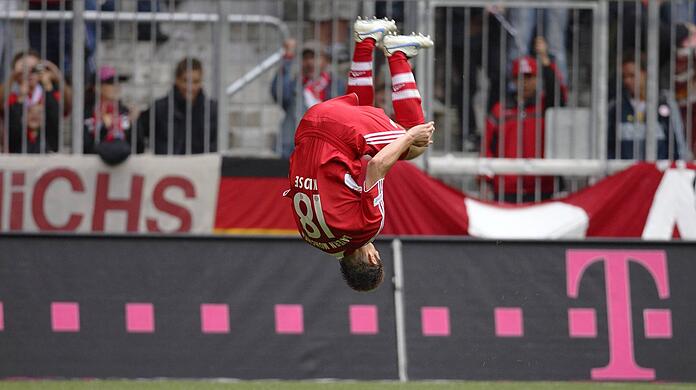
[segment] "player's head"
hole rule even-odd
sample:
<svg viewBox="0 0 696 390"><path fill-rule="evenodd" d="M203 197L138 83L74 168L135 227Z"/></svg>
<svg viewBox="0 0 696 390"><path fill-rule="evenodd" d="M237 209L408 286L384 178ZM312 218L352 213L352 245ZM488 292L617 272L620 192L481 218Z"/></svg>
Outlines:
<svg viewBox="0 0 696 390"><path fill-rule="evenodd" d="M341 259L340 264L343 276L347 284L353 289L357 291L371 291L378 287L382 282L384 277L382 264L378 252L372 243L368 243L351 254Z"/></svg>

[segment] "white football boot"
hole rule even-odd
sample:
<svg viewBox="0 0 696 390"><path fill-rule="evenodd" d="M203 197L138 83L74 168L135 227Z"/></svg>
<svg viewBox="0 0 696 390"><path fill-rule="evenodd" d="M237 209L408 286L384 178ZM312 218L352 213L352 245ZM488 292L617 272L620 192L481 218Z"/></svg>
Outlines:
<svg viewBox="0 0 696 390"><path fill-rule="evenodd" d="M419 34L412 33L411 35L398 35L390 34L383 36L382 43L384 53L388 57L399 51L403 52L408 58L415 57L418 53L419 49L431 48L434 44L430 36L425 36L419 33Z"/></svg>
<svg viewBox="0 0 696 390"><path fill-rule="evenodd" d="M397 30L396 24L394 20L390 20L386 18L381 19L371 18L362 19L360 16L354 23L354 36L355 42L361 42L368 38L372 38L379 44L387 34L396 32Z"/></svg>

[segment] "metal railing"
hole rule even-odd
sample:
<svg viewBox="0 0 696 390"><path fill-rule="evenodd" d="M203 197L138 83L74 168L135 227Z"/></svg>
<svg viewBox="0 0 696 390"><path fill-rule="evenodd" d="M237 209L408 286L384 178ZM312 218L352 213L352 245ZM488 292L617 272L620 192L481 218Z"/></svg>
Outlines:
<svg viewBox="0 0 696 390"><path fill-rule="evenodd" d="M219 106L217 128L219 152L245 144L235 138L267 130L276 140L264 140L260 147L249 149L253 155L263 152L286 156L285 133L291 134L304 111L302 78L311 79L326 70L335 81L344 81L352 45L352 21L357 14L394 17L402 32L419 31L433 36L436 46L413 60L426 118L437 122L437 141L420 164L429 172L475 195L489 200L523 202L562 196L637 160L693 159L696 121L694 78L696 0L677 0L661 2L634 0L559 1L523 0L426 0L380 1L268 0L255 2L215 2L215 12L110 12L79 9L86 2L74 1L75 10L0 11L0 21L21 21L26 32L28 21L72 20L73 75L72 150L82 151L82 79L85 30L92 23L114 22L114 26L149 23L153 35L150 46L154 53L156 24L210 26L211 72L203 83L214 90ZM383 75L382 57L376 55L375 84L385 97L381 105L389 113L390 78ZM314 55L312 70L303 75L303 53L317 49L330 54L327 65L322 63L321 55ZM285 65L293 78L288 91L278 86L271 91L271 77L285 71ZM251 127L249 95L267 99ZM264 39L271 45L251 41L266 34L252 29L252 25L268 24L279 34ZM248 57L249 51L263 52L244 70L229 58ZM157 77L161 70L136 57L133 69L148 67L149 77ZM233 8L239 4L257 4L265 11L255 12ZM338 83L333 83L327 97L341 94ZM526 78L534 78L536 83L525 96ZM514 64L518 56L528 55L529 62ZM224 74L235 73L235 80L228 82ZM229 41L241 42L230 52ZM546 37L543 43L535 42L534 36ZM245 127L247 132L228 131ZM296 99L285 106L286 97ZM122 1L135 9L135 2ZM269 101L272 93L278 103ZM278 47L285 40L285 50Z"/></svg>

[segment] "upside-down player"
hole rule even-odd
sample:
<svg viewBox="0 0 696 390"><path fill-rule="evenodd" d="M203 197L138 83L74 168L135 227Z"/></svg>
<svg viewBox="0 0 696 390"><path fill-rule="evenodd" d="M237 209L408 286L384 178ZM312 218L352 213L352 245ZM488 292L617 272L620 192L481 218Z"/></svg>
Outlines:
<svg viewBox="0 0 696 390"><path fill-rule="evenodd" d="M296 131L294 151L290 158L290 188L284 195L292 200L293 213L302 238L311 245L340 259L342 273L348 285L357 291L368 291L377 287L383 280L383 269L379 254L372 242L383 228L385 211L383 189L383 179L398 159L411 159L421 155L432 141L433 123L424 124L421 100L408 60L422 48L432 47L432 40L422 35L394 35L397 27L392 19L358 19L355 23L355 48L346 95L315 105L305 113ZM392 98L396 124L381 109L372 107L374 96L372 72L373 52L378 43L388 59L392 80ZM358 183L362 165L361 158L371 155L362 185Z"/></svg>

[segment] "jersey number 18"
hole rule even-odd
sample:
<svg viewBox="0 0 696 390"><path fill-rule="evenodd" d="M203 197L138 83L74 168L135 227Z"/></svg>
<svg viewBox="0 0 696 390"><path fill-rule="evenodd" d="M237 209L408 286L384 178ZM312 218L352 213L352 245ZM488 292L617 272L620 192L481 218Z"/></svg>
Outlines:
<svg viewBox="0 0 696 390"><path fill-rule="evenodd" d="M315 239L319 238L322 230L328 238L334 238L334 236L327 225L323 213L320 200L320 196L318 194L314 194L311 201L307 194L298 191L294 196L293 201L295 211L299 218L303 229L310 238ZM321 232L314 220L315 213L319 225L321 228ZM304 213L300 204L304 204Z"/></svg>

